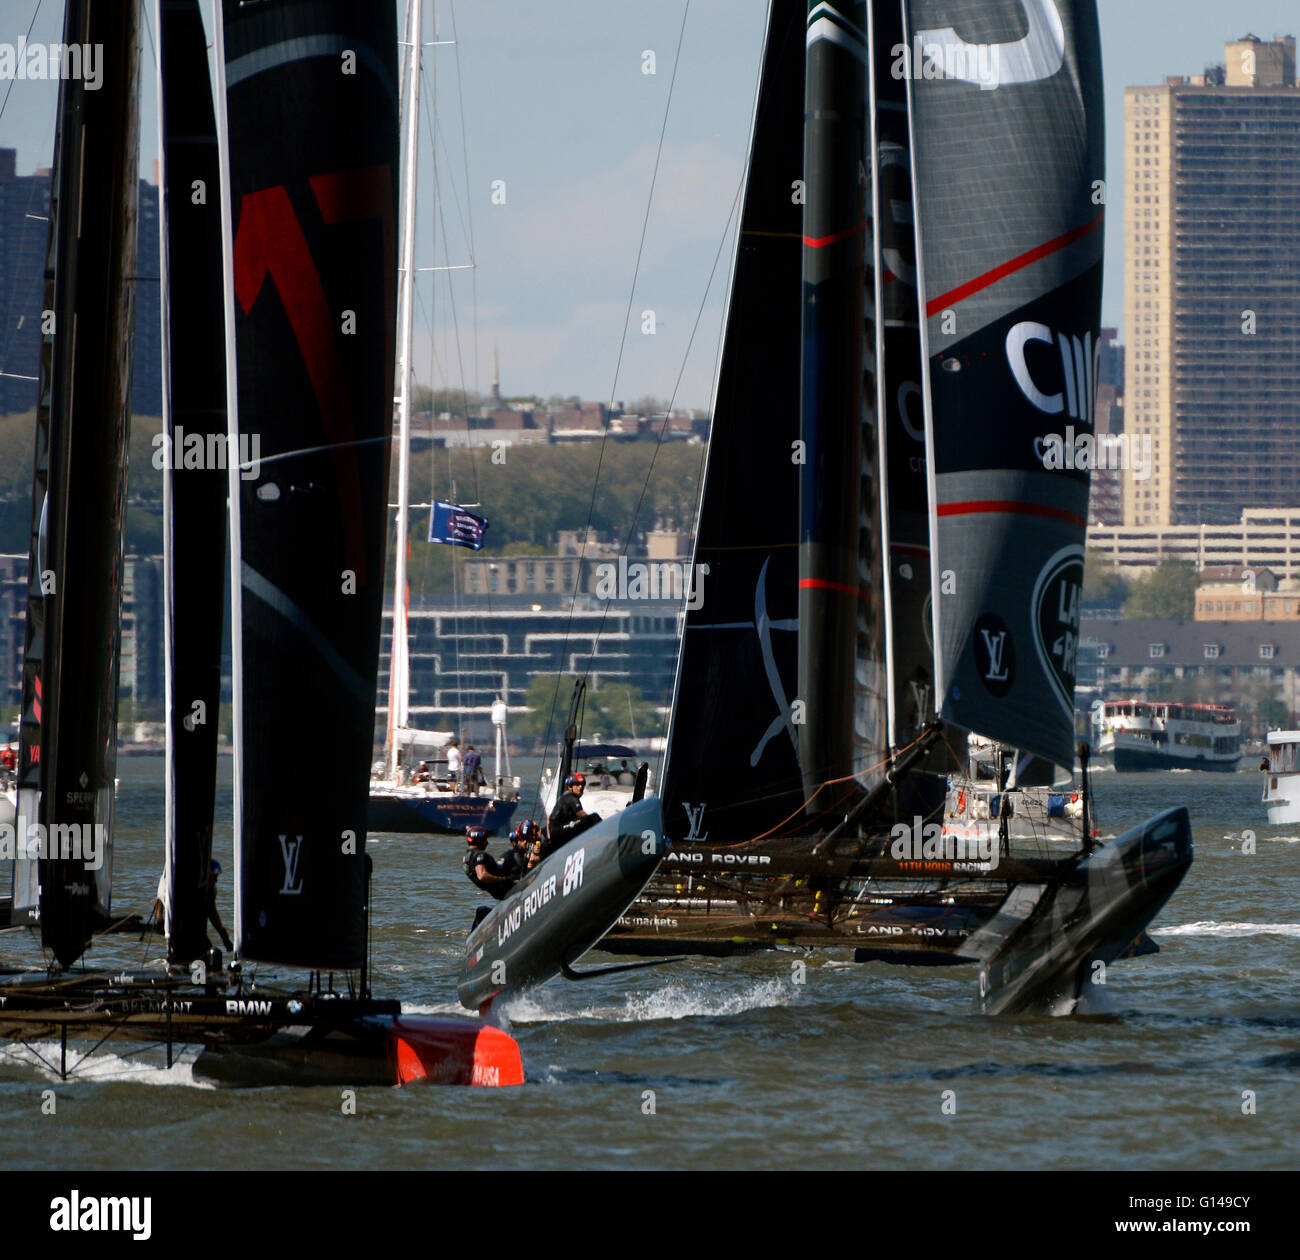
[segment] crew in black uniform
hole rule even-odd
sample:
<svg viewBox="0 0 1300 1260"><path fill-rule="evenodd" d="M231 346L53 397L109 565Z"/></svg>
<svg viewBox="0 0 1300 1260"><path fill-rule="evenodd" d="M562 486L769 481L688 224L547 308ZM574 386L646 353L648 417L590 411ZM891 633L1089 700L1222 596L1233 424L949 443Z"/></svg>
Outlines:
<svg viewBox="0 0 1300 1260"><path fill-rule="evenodd" d="M488 834L483 827L472 826L467 829L466 838L468 847L463 862L467 876L474 884L498 900L504 899L508 894L516 881L504 873L498 861L487 853Z"/></svg>
<svg viewBox="0 0 1300 1260"><path fill-rule="evenodd" d="M500 859L500 869L504 875L515 882L527 872L530 853L540 836L540 828L530 819L525 819L515 827L510 836L510 848Z"/></svg>
<svg viewBox="0 0 1300 1260"><path fill-rule="evenodd" d="M530 867L554 851L601 820L601 815L584 811L582 807L582 795L585 788L585 776L580 772L572 772L565 781L566 792L561 796L549 818L547 838L535 848Z"/></svg>

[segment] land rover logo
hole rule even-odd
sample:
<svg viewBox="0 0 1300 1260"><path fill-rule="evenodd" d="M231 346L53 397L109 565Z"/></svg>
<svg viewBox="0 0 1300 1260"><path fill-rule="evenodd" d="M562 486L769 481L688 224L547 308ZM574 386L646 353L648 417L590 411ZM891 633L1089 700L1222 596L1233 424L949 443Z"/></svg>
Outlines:
<svg viewBox="0 0 1300 1260"><path fill-rule="evenodd" d="M1080 609L1084 564L1083 548L1076 545L1059 550L1045 565L1035 586L1033 605L1035 611L1034 624L1037 651L1065 713L1072 713L1080 624Z"/></svg>
<svg viewBox="0 0 1300 1260"><path fill-rule="evenodd" d="M1015 654L1013 640L1006 623L995 614L985 613L974 622L973 645L976 670L986 689L995 697L1004 697L1012 686L1015 676Z"/></svg>

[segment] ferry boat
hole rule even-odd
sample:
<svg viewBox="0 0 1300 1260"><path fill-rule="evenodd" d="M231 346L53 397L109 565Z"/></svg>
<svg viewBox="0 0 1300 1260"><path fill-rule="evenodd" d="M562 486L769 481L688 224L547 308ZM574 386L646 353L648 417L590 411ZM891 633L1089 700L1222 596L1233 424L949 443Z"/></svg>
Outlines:
<svg viewBox="0 0 1300 1260"><path fill-rule="evenodd" d="M1138 700L1106 701L1101 721L1102 731L1098 747L1119 772L1175 769L1235 771L1241 758L1241 726L1232 706Z"/></svg>
<svg viewBox="0 0 1300 1260"><path fill-rule="evenodd" d="M1300 822L1300 730L1269 731L1267 738L1267 761L1262 767L1266 776L1262 801L1267 806L1269 824L1287 824Z"/></svg>

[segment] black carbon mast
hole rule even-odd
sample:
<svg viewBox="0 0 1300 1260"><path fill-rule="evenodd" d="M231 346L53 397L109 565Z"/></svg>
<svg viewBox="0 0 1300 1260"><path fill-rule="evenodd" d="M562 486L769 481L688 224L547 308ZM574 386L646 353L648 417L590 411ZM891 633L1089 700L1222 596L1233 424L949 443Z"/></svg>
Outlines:
<svg viewBox="0 0 1300 1260"><path fill-rule="evenodd" d="M160 264L163 322L163 401L167 459L163 468L164 494L166 705L168 756L166 842L168 959L181 964L206 953L220 693L228 482L225 462L212 459L211 452L226 450L225 368L221 260L220 175L206 41L198 0L160 0L159 45L161 199Z"/></svg>
<svg viewBox="0 0 1300 1260"><path fill-rule="evenodd" d="M39 783L38 821L47 837L77 836L82 851L68 853L60 838L39 861L42 941L65 969L79 958L110 905L127 452L133 331L132 279L135 271L138 128L137 5L112 6L93 0L68 0L63 44L102 49L104 79L93 90L84 77L64 77L60 88L45 294L53 322L42 340L22 733L22 776L28 792Z"/></svg>

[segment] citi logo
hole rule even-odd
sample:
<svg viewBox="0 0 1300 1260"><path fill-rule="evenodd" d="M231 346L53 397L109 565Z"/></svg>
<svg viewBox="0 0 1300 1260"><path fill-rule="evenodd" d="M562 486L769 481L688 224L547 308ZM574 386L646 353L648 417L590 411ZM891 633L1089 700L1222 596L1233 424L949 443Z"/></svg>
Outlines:
<svg viewBox="0 0 1300 1260"><path fill-rule="evenodd" d="M1027 400L1044 414L1055 415L1064 412L1071 418L1091 424L1094 412L1095 386L1101 342L1094 345L1091 331L1085 331L1081 336L1055 332L1046 325L1031 321L1021 321L1013 326L1007 334L1005 345L1007 359L1014 379ZM1057 352L1055 356L1040 351L1036 356L1037 369L1031 372L1027 356L1028 345L1035 342L1047 345ZM1059 374L1052 369L1054 359L1059 359Z"/></svg>

